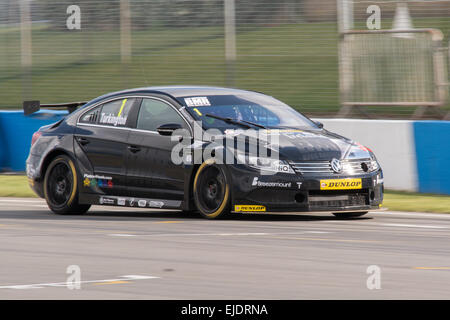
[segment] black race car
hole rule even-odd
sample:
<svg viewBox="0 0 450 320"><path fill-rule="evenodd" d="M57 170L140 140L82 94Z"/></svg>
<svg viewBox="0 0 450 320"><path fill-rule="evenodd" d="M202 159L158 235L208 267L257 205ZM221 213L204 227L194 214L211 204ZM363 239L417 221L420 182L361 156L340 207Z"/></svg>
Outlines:
<svg viewBox="0 0 450 320"><path fill-rule="evenodd" d="M40 105L39 101L24 102L25 115L35 112L41 107L67 107L71 113L59 122L41 128L33 135L31 148L27 163L27 175L32 189L41 197L45 198L50 209L57 214L81 214L86 212L92 204L131 207L177 209L187 212L197 211L207 218L218 218L228 213L295 212L326 211L342 217L360 216L381 206L383 195L383 173L372 151L361 145L324 129L322 124L311 120L280 101L261 93L227 88L188 86L166 86L134 89L107 94L91 101L52 105Z"/></svg>

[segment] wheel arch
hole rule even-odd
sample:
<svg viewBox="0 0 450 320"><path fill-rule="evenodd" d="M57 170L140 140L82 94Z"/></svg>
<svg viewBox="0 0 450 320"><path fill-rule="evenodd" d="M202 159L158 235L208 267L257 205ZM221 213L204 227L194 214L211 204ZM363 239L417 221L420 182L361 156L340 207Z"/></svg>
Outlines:
<svg viewBox="0 0 450 320"><path fill-rule="evenodd" d="M41 166L40 175L42 181L44 178L49 165L57 156L64 155L69 157L74 162L75 166L76 167L77 167L73 156L66 150L58 148L51 151L45 156Z"/></svg>
<svg viewBox="0 0 450 320"><path fill-rule="evenodd" d="M200 164L195 164L190 172L187 176L186 179L187 183L185 185L185 197L184 201L183 210L194 210L196 209L193 192L193 186L196 174L200 167Z"/></svg>

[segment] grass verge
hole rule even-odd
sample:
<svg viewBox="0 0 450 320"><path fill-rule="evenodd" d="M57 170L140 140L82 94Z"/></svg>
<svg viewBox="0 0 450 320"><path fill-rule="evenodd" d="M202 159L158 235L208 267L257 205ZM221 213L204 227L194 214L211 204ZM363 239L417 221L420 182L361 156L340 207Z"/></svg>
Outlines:
<svg viewBox="0 0 450 320"><path fill-rule="evenodd" d="M23 175L0 175L0 197L37 197L30 187L29 188L27 177Z"/></svg>
<svg viewBox="0 0 450 320"><path fill-rule="evenodd" d="M384 199L383 206L390 210L397 211L408 211L423 212L446 213L450 213L450 196L430 194L425 194L405 192L395 191L386 191Z"/></svg>
<svg viewBox="0 0 450 320"><path fill-rule="evenodd" d="M450 213L450 196L429 194L423 194L395 191L386 191L383 206L390 209L388 210L401 211L431 212L438 213ZM28 185L27 177L23 175L0 175L0 197L37 197Z"/></svg>

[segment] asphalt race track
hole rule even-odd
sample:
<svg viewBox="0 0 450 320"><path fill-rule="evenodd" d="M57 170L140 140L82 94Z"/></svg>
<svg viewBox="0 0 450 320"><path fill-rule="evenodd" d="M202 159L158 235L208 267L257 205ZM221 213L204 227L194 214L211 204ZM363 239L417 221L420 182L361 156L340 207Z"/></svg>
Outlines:
<svg viewBox="0 0 450 320"><path fill-rule="evenodd" d="M344 221L327 214L301 215L250 215L217 221L209 221L196 217L184 217L174 211L93 207L85 216L56 216L48 210L43 199L0 198L0 299L449 299L450 292L450 215L438 214L385 212L371 213L363 217ZM80 266L81 273L81 288L70 290L67 286L67 268L72 265ZM367 286L367 268L372 265L379 267L381 288L369 290Z"/></svg>

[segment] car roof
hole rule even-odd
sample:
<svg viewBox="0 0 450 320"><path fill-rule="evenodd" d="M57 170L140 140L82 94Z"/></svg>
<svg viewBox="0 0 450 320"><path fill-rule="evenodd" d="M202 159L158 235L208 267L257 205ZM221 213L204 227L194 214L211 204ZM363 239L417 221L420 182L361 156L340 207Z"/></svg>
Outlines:
<svg viewBox="0 0 450 320"><path fill-rule="evenodd" d="M249 91L238 89L221 87L205 86L161 86L157 87L152 87L133 89L130 91L139 90L158 91L162 93L168 94L176 98L181 97L187 96L206 95L224 95L241 93L245 92L249 92Z"/></svg>
<svg viewBox="0 0 450 320"><path fill-rule="evenodd" d="M171 97L176 99L180 97L191 96L225 95L228 95L241 93L248 93L252 91L238 89L221 87L205 86L187 86L176 85L172 86L160 86L146 87L130 89L109 93L101 96L92 100L86 105L90 105L104 99L111 98L122 95L127 94L160 94L167 95Z"/></svg>

